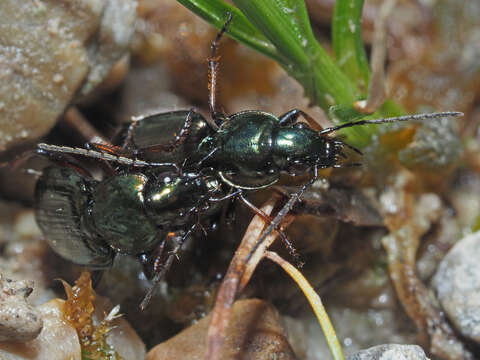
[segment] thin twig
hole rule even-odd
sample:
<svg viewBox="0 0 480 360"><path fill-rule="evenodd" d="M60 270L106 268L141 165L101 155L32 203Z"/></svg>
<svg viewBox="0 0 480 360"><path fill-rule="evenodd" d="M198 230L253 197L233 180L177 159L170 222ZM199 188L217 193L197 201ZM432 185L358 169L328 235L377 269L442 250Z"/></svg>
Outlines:
<svg viewBox="0 0 480 360"><path fill-rule="evenodd" d="M221 349L225 340L225 334L228 323L231 308L240 287L240 283L246 270L247 263L247 259L251 253L265 226L263 219L257 214L252 220L246 231L244 236L230 263L229 267L222 283L219 289L213 310L211 320L207 334L207 342L205 359L210 360L220 360L221 353ZM273 197L265 203L261 210L268 215L272 212L275 204L275 198ZM271 236L278 236L275 231Z"/></svg>

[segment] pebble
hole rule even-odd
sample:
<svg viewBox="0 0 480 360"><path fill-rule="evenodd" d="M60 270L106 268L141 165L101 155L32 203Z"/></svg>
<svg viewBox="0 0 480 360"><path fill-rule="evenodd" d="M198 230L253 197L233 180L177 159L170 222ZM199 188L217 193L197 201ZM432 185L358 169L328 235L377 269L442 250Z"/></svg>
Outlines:
<svg viewBox="0 0 480 360"><path fill-rule="evenodd" d="M432 285L436 292L441 305L450 320L458 331L464 336L480 344L480 232L476 232L465 237L457 243L448 253L441 262L432 280Z"/></svg>
<svg viewBox="0 0 480 360"><path fill-rule="evenodd" d="M0 275L0 341L17 341L21 342L35 339L39 334L43 326L43 321L37 310L26 302L26 299L33 290L33 281L26 280L16 281L5 278Z"/></svg>
<svg viewBox="0 0 480 360"><path fill-rule="evenodd" d="M14 342L4 342L0 343L0 359L5 360L81 360L81 350L76 330L63 320L63 300L54 299L38 307L37 308L43 320L44 326L39 336L35 339L24 343Z"/></svg>
<svg viewBox="0 0 480 360"><path fill-rule="evenodd" d="M420 346L416 345L385 344L372 347L358 352L347 357L347 360L429 360Z"/></svg>
<svg viewBox="0 0 480 360"><path fill-rule="evenodd" d="M64 300L54 299L34 309L39 313L38 317L43 319L43 329L35 339L26 342L10 341L0 342L0 360L82 360L81 348L77 332L73 326L64 320ZM145 359L146 353L145 345L122 315L111 322L113 329L108 333L107 342L123 360L138 360ZM94 302L95 310L92 318L95 325L105 318L112 308L110 301L105 298L98 296Z"/></svg>
<svg viewBox="0 0 480 360"><path fill-rule="evenodd" d="M106 78L114 64L128 52L128 46L135 30L136 10L137 0L101 0L31 1L3 0L0 3L0 20L2 35L0 42L0 92L2 119L0 126L0 149L6 149L13 145L44 136L54 125L57 119L71 103L79 101L80 97L92 96L95 89Z"/></svg>
<svg viewBox="0 0 480 360"><path fill-rule="evenodd" d="M280 318L273 306L266 302L256 299L238 300L233 306L226 335L226 341L222 349L221 360L253 360L274 359L291 360L296 358L286 338L285 332L280 323ZM205 352L205 341L210 319L210 315L174 337L154 347L147 355L147 360L185 359L194 360L203 360Z"/></svg>

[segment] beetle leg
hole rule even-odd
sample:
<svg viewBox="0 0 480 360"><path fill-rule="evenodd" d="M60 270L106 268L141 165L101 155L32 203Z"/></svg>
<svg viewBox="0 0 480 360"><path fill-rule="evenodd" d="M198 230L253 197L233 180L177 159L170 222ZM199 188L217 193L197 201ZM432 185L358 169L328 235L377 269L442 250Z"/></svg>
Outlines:
<svg viewBox="0 0 480 360"><path fill-rule="evenodd" d="M88 149L92 149L96 151L107 153L111 154L115 156L120 156L121 150L122 149L118 147L110 144L104 143L99 143L91 142L93 143L88 143L86 147ZM99 165L104 172L109 175L112 176L116 174L116 171L110 162L106 161L101 161L103 162L99 162Z"/></svg>
<svg viewBox="0 0 480 360"><path fill-rule="evenodd" d="M314 175L312 179L304 185L302 187L299 191L291 195L287 202L277 214L273 220L271 220L269 225L263 232L260 237L255 246L251 251L249 256L255 253L256 249L261 245L271 232L277 228L293 207L297 201L301 198L304 193L314 182L318 180L319 176L318 169L319 169L318 165L315 165L314 170ZM303 263L298 264L303 266Z"/></svg>
<svg viewBox="0 0 480 360"><path fill-rule="evenodd" d="M62 167L67 167L72 169L88 178L93 179L92 175L85 169L73 161L63 159L61 160L54 160L53 162L58 165Z"/></svg>
<svg viewBox="0 0 480 360"><path fill-rule="evenodd" d="M138 260L139 260L142 266L143 271L147 279L152 280L157 272L159 271L161 265L161 261L164 257L163 255L166 244L170 235L169 233L155 249L148 253L143 253L138 256Z"/></svg>
<svg viewBox="0 0 480 360"><path fill-rule="evenodd" d="M354 151L360 155L363 155L363 153L357 148L353 146L348 144L348 143L338 140L337 139L334 143L335 145L339 147L339 149L343 149L343 147L346 147Z"/></svg>
<svg viewBox="0 0 480 360"><path fill-rule="evenodd" d="M272 230L269 231L269 233L274 230L278 233L288 250L290 254L295 260L299 267L303 266L303 262L300 256L286 235L281 229L280 222L286 214L282 215L281 219L274 224L273 219L260 209L255 206L244 197L241 192L238 196L246 206L265 221L271 225L269 227L273 225Z"/></svg>
<svg viewBox="0 0 480 360"><path fill-rule="evenodd" d="M109 153L113 155L120 156L123 152L121 147L113 145L109 143L107 143L89 142L87 148L92 148L97 151L107 153Z"/></svg>
<svg viewBox="0 0 480 360"><path fill-rule="evenodd" d="M300 115L300 110L295 108L279 116L279 124L283 126L288 126L292 125L296 123Z"/></svg>
<svg viewBox="0 0 480 360"><path fill-rule="evenodd" d="M172 152L175 148L183 143L186 139L193 122L193 114L195 113L193 109L190 109L183 125L179 132L175 137L175 139L171 141L167 144L159 144L150 146L142 149L139 153L150 152ZM126 141L130 135L130 139L134 134L127 134ZM129 126L128 132L130 132L131 126Z"/></svg>
<svg viewBox="0 0 480 360"><path fill-rule="evenodd" d="M219 149L220 148L216 147L205 156L197 163L197 167L200 167L202 164L204 162L213 156Z"/></svg>
<svg viewBox="0 0 480 360"><path fill-rule="evenodd" d="M221 218L224 219L225 224L230 225L234 223L236 215L235 202L235 198L231 198L228 202L227 205L222 207L222 213Z"/></svg>
<svg viewBox="0 0 480 360"><path fill-rule="evenodd" d="M300 116L302 116L310 126L313 129L317 131L322 131L323 129L320 124L316 121L309 115L303 111L295 108L287 112L279 117L279 124L282 126L290 126L295 124Z"/></svg>
<svg viewBox="0 0 480 360"><path fill-rule="evenodd" d="M211 116L211 119L206 119L209 124L213 130L217 131L219 127L216 122L217 116L215 109L216 101L216 95L217 75L220 57L216 55L216 52L220 41L223 35L227 29L232 19L232 15L230 12L226 21L217 35L211 46L211 53L208 59L208 78L209 100L209 104Z"/></svg>
<svg viewBox="0 0 480 360"><path fill-rule="evenodd" d="M138 123L141 119L132 119L127 130L127 133L124 139L122 144L121 149L124 150L129 146L132 140L134 132L136 128Z"/></svg>
<svg viewBox="0 0 480 360"><path fill-rule="evenodd" d="M152 280L153 284L151 288L147 292L145 296L140 305L140 309L143 311L148 305L156 289L161 281L165 276L167 272L170 268L175 258L179 259L178 258L178 253L181 249L186 240L197 227L197 223L195 223L182 237L178 242L175 247L172 251L168 253L168 258L164 261L163 253L164 247L166 243L166 239L162 242L161 246L162 248L159 255L156 256L153 262L153 276ZM170 234L166 236L172 236Z"/></svg>

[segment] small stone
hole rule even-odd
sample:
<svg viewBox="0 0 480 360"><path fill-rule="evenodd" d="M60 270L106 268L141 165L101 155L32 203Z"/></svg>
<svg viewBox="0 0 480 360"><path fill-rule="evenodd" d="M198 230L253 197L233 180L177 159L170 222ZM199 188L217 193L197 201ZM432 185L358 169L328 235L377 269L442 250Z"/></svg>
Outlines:
<svg viewBox="0 0 480 360"><path fill-rule="evenodd" d="M420 346L416 345L385 344L372 347L368 349L362 350L358 352L347 357L347 360L429 360Z"/></svg>
<svg viewBox="0 0 480 360"><path fill-rule="evenodd" d="M73 360L81 360L81 351L77 333L75 329L63 320L63 300L55 299L37 308L43 321L44 325L40 335L35 339L24 343L14 342L4 342L0 343L0 359L5 360L62 360L66 359Z"/></svg>
<svg viewBox="0 0 480 360"><path fill-rule="evenodd" d="M65 301L60 299L54 299L36 308L39 318L43 318L43 328L36 339L26 342L10 341L0 342L0 360L6 360L78 360L83 359L81 355L81 347L77 332L73 326L64 319L64 307ZM112 320L111 324L112 328L107 335L107 342L123 360L130 360L145 359L146 352L145 346L133 329L123 317L119 317ZM109 300L98 296L95 302L95 311L92 318L95 325L105 318L112 306Z"/></svg>
<svg viewBox="0 0 480 360"><path fill-rule="evenodd" d="M279 316L275 309L268 303L258 299L239 300L233 306L226 335L221 357L222 360L244 360L277 359L288 360L296 358L286 338L284 330L280 325ZM147 360L186 359L191 360L204 359L206 334L210 323L210 316L208 316L171 339L156 346L147 354Z"/></svg>
<svg viewBox="0 0 480 360"><path fill-rule="evenodd" d="M86 96L94 96L93 92L109 73L113 65L128 52L128 46L135 30L137 0L85 0L35 1L34 3L14 0L2 0L0 4L0 73L0 93L2 117L0 124L0 150L28 140L32 141L44 135L54 126L56 119L65 112L66 107ZM27 130L28 138L23 137ZM45 10L39 11L40 6Z"/></svg>
<svg viewBox="0 0 480 360"><path fill-rule="evenodd" d="M480 231L467 236L461 240L449 251L440 264L432 280L432 285L437 293L438 298L442 307L450 320L462 335L480 344L480 261Z"/></svg>
<svg viewBox="0 0 480 360"><path fill-rule="evenodd" d="M42 319L37 310L26 302L26 298L30 295L33 290L33 281L24 280L16 281L2 277L0 276L0 341L28 341L36 338L42 329L43 323Z"/></svg>
<svg viewBox="0 0 480 360"><path fill-rule="evenodd" d="M87 54L90 67L88 75L79 92L81 96L89 96L92 92L108 75L114 65L127 53L129 45L135 31L137 0L109 0L104 2L104 7L98 30L95 34L93 39L89 39L90 43L95 43L94 51L90 48Z"/></svg>

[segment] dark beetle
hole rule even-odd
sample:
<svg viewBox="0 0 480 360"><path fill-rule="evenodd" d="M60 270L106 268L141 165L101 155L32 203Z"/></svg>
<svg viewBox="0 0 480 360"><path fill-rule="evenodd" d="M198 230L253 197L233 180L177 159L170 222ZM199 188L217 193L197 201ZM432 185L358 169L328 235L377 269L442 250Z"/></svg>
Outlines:
<svg viewBox="0 0 480 360"><path fill-rule="evenodd" d="M292 175L304 174L312 170L314 166L325 168L340 165L339 159L343 154L342 149L344 144L340 141L320 135L305 123L295 123L301 111L295 109L278 118L270 113L258 111L244 111L229 116L221 125L216 133L203 139L199 146L199 153L202 157L202 164L214 166L223 181L236 188L245 189L258 189L267 187L277 182L282 171Z"/></svg>
<svg viewBox="0 0 480 360"><path fill-rule="evenodd" d="M225 119L218 130L213 131L203 116L192 111L179 111L149 116L135 122L129 137L129 146L125 150L127 155L151 161L184 162L184 166L195 168L210 167L216 170L220 178L235 189L258 189L270 186L278 180L282 170L292 175L303 174L318 164L321 168L339 165L339 157L343 155L342 149L345 145L340 141L320 135L305 123L294 123L299 115L304 113L295 109L278 118L272 114L260 111L245 111L234 114ZM183 133L184 140L174 140L166 134ZM153 136L160 133L165 135L158 137ZM161 131L168 128L169 132Z"/></svg>
<svg viewBox="0 0 480 360"><path fill-rule="evenodd" d="M165 240L168 232L182 231L185 237L192 231L200 220L219 210L218 196L224 195L218 181L213 176L188 173L179 175L174 172L149 171L120 173L113 176L107 176L103 181L96 181L85 173L70 166L52 166L45 169L36 186L36 218L40 228L54 250L63 257L77 264L99 269L111 266L115 253L121 253L135 255L145 261L145 256L157 256L155 251Z"/></svg>
<svg viewBox="0 0 480 360"><path fill-rule="evenodd" d="M240 193L242 189L250 190L268 187L278 181L281 171L293 175L303 175L310 172L315 176L321 168L350 166L360 164L344 162L348 157L345 152L346 148L360 154L358 149L340 140L327 135L343 128L364 125L389 123L438 117L462 115L456 112L410 115L384 119L356 121L325 129L321 128L315 120L299 109L293 109L279 117L263 111L250 110L239 112L229 116L215 111L216 82L219 58L216 54L217 47L232 18L230 13L226 22L212 44L209 62L209 93L210 119L192 111L180 111L151 115L131 123L124 137L124 145L121 150L128 156L153 161L164 161L182 163L186 167L196 170L207 167L214 169L222 180ZM308 123L297 122L301 115ZM177 134L172 140L171 133Z"/></svg>
<svg viewBox="0 0 480 360"><path fill-rule="evenodd" d="M222 180L235 189L260 189L273 185L278 180L282 171L294 176L314 172L315 168L344 167L347 156L344 151L347 148L361 154L359 150L340 140L326 135L342 128L361 125L389 123L401 121L418 120L448 116L457 116L462 114L457 112L432 113L373 120L362 120L325 129L320 129L309 116L300 110L294 109L279 117L263 111L249 110L227 116L222 114L223 122L214 131L203 116L192 111L178 111L151 115L134 122L129 126L130 134L122 136L128 139L128 145L124 150L126 155L152 161L183 163L184 167L193 169L206 168L213 168ZM301 114L310 123L296 122ZM179 134L172 139L172 133ZM355 162L346 165L357 165Z"/></svg>
<svg viewBox="0 0 480 360"><path fill-rule="evenodd" d="M212 134L212 130L203 116L193 111L181 110L134 118L132 122L119 131L119 134L113 142L120 145L122 149L122 153L130 157L140 158L147 161L156 162L167 162L180 164L197 153L199 143L206 137Z"/></svg>

